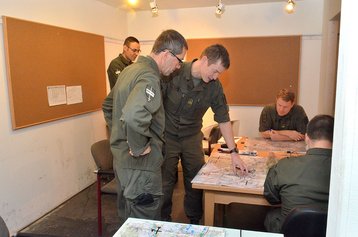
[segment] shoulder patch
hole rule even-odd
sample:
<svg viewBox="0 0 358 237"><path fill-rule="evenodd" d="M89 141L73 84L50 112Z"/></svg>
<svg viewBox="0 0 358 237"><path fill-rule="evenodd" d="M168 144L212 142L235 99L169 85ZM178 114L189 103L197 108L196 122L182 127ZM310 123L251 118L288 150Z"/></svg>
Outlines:
<svg viewBox="0 0 358 237"><path fill-rule="evenodd" d="M146 95L148 103L149 102L153 99L151 98L154 98L156 95L156 93L154 89L152 88L154 87L151 87L147 86L145 90Z"/></svg>

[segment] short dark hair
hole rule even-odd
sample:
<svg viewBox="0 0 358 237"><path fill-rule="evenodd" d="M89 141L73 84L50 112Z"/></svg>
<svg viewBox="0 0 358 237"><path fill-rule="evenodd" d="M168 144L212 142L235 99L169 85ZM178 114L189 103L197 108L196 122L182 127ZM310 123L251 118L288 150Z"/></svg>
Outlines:
<svg viewBox="0 0 358 237"><path fill-rule="evenodd" d="M157 54L165 50L170 50L173 54L177 55L182 53L184 48L187 50L188 46L186 41L184 37L178 32L172 29L170 29L162 32L155 41L155 42L152 49L152 53Z"/></svg>
<svg viewBox="0 0 358 237"><path fill-rule="evenodd" d="M139 44L139 40L136 38L132 36L130 36L126 38L123 44L124 45L128 46L129 48L130 43L134 42Z"/></svg>
<svg viewBox="0 0 358 237"><path fill-rule="evenodd" d="M221 65L226 69L228 69L230 66L230 61L229 54L226 48L222 45L218 44L214 44L206 48L202 53L200 57L201 59L204 55L205 56L208 58L208 65L214 64L215 63L219 60L221 60Z"/></svg>
<svg viewBox="0 0 358 237"><path fill-rule="evenodd" d="M287 89L281 89L278 93L276 97L276 99L280 98L285 101L287 102L291 101L293 103L295 100L295 93Z"/></svg>
<svg viewBox="0 0 358 237"><path fill-rule="evenodd" d="M310 120L307 126L307 130L306 132L308 137L313 140L327 140L331 142L333 141L333 140L334 118L332 116L328 115L318 115L316 116Z"/></svg>

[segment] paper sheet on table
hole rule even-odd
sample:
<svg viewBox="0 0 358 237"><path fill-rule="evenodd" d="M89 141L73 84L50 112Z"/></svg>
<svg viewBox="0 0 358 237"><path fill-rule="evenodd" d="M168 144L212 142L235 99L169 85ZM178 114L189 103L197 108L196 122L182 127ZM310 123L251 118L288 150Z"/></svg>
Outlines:
<svg viewBox="0 0 358 237"><path fill-rule="evenodd" d="M212 237L225 237L225 230L220 228L203 226L186 224L175 223L171 223L156 221L152 221L132 220L129 222L124 223L119 232L119 233L114 236L133 237L145 237L149 236L164 237L175 237L179 236L184 237L197 237L201 236Z"/></svg>
<svg viewBox="0 0 358 237"><path fill-rule="evenodd" d="M245 176L239 176L233 173L231 162L231 158L229 154L219 153L216 156L210 157L209 161L205 164L195 177L192 182L193 183L208 184L212 185L225 186L239 188L246 188L263 189L263 185L265 180L268 169L268 158L261 157L257 156L240 155L241 159L246 163L249 169L249 173Z"/></svg>

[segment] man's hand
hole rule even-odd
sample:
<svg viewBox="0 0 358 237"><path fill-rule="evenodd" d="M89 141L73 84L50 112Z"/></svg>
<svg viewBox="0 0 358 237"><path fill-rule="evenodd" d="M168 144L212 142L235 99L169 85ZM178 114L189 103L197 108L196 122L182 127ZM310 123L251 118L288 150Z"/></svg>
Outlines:
<svg viewBox="0 0 358 237"><path fill-rule="evenodd" d="M287 135L288 135L289 138L295 141L305 140L304 139L305 137L306 136L294 130L290 131L289 131Z"/></svg>
<svg viewBox="0 0 358 237"><path fill-rule="evenodd" d="M248 174L248 169L246 165L242 159L240 157L238 153L231 153L232 164L232 168L234 173L235 174L240 176Z"/></svg>
<svg viewBox="0 0 358 237"><path fill-rule="evenodd" d="M270 130L270 136L271 140L275 141L290 140L297 141L304 140L305 137L306 136L294 130Z"/></svg>

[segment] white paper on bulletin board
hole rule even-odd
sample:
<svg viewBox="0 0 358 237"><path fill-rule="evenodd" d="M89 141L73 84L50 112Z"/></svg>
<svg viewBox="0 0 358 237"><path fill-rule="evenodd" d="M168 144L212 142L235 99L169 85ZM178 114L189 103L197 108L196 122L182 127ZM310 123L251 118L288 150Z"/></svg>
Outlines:
<svg viewBox="0 0 358 237"><path fill-rule="evenodd" d="M48 100L49 106L53 106L57 105L66 104L66 94L65 85L58 85L54 86L47 86L47 90Z"/></svg>
<svg viewBox="0 0 358 237"><path fill-rule="evenodd" d="M67 88L66 86L67 102L68 105L73 104L81 103L83 102L82 91L82 86L68 86Z"/></svg>

